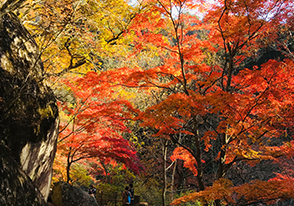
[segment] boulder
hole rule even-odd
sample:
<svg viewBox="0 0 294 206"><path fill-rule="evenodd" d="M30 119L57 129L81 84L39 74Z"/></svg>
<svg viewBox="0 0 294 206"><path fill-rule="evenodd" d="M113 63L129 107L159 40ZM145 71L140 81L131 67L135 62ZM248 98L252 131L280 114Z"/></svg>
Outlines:
<svg viewBox="0 0 294 206"><path fill-rule="evenodd" d="M56 182L58 183L54 183L54 185L51 194L50 194L52 202L54 206L98 206L98 204L95 199L95 198L90 195L86 192L81 189L80 189L69 184L64 182Z"/></svg>
<svg viewBox="0 0 294 206"><path fill-rule="evenodd" d="M19 196L28 197L28 195L34 199L42 196L46 200L48 196L51 182L53 160L55 156L58 133L58 110L54 94L44 82L44 72L37 44L28 32L13 13L0 13L0 145L8 151L10 155L1 156L0 169L3 175L1 175L0 192L1 205L18 205L5 202L7 192L11 193L14 197ZM24 190L35 187L35 191L30 194L24 193L19 193L20 191L27 192ZM34 205L25 201L18 204L24 205ZM2 5L7 5L8 0ZM9 170L13 173L10 176Z"/></svg>

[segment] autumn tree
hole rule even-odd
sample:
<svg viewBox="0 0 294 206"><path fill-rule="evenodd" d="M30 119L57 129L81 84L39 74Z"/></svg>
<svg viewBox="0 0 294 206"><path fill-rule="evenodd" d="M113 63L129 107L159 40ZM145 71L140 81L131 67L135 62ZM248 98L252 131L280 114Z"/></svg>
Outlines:
<svg viewBox="0 0 294 206"><path fill-rule="evenodd" d="M134 18L143 8L141 4L131 5L125 0L106 1L56 0L48 1L27 1L20 9L19 16L35 39L40 48L45 70L42 76L54 89L57 98L60 102L61 124L60 136L55 167L61 174L66 172L66 180L70 182L70 168L73 163L86 158L99 158L99 165L117 162L123 162L129 167L134 169L137 160L134 149L129 142L122 138L122 133L128 130L122 126L125 120L118 116L124 114L113 109L117 107L126 108L118 100L117 105L110 99L112 94L108 89L109 93L91 94L92 90L88 91L87 96L81 96L76 85L72 84L64 84L65 80L83 76L89 71L98 71L106 70L117 64L125 64L124 60L121 60L121 55L125 55L128 51L125 46L126 38L122 38ZM130 161L126 161L127 157L135 160L134 164L130 165ZM87 112L96 110L95 118ZM90 86L78 89L87 90ZM67 168L64 172L61 165ZM89 130L94 127L98 130ZM111 115L114 120L110 119Z"/></svg>
<svg viewBox="0 0 294 206"><path fill-rule="evenodd" d="M42 53L41 57L44 63L45 71L44 76L47 78L52 77L59 78L68 73L72 75L77 74L86 74L87 71L93 70L98 71L106 67L107 69L107 58L119 58L120 54L123 55L127 52L124 45L127 39L121 37L127 30L134 17L144 9L140 4L133 6L123 0L99 1L65 0L67 1L53 0L48 1L27 1L21 10L20 16L23 22L36 40ZM115 50L117 56L113 56Z"/></svg>
<svg viewBox="0 0 294 206"><path fill-rule="evenodd" d="M259 1L239 0L235 1L227 0L207 1L177 0L146 0L140 6L145 9L133 12L135 8L123 1L49 1L40 4L36 13L29 12L22 14L25 20L32 15L33 23L39 23L38 17L47 21L43 30L30 24L35 34L44 45L51 45L44 56L53 54L51 60L46 61L48 70L58 77L69 71L87 75L77 80L76 83L68 82L76 98L73 107L67 107L65 111L71 114L71 127L64 131L64 149L68 152L70 159L73 152L79 160L85 153L87 157L100 156L99 152L88 145L105 144L103 139L113 135L113 138L125 143L120 134L127 131L124 122L135 114L136 120L141 122L141 126L155 131L154 138L159 138L164 142L173 142L177 147L171 157L171 161L182 160L183 166L191 170L197 181L197 191L174 201L174 204L197 200L206 205L211 204L244 205L258 202L271 203L278 199L293 198L293 174L286 161L293 156L293 142L292 138L293 118L293 62L292 53L289 49L289 40L281 42L276 30L283 27L293 30L293 3L288 0L281 1L263 0ZM240 162L253 166L263 160L279 163L281 167L288 168L287 173L277 174L275 178L250 181L235 186L226 173ZM246 68L247 59L256 57L261 47L277 43L286 44L282 50L288 55L282 59L272 59L261 65ZM140 113L132 108L133 105L114 94L122 86L132 88L155 99L147 108L140 107ZM113 53L119 51L121 55L115 56L114 60L125 67L103 70L100 64L104 65L103 57L112 57ZM196 10L202 13L201 19L188 13ZM273 138L282 139L280 143L275 145L269 144ZM163 205L166 204L164 187L162 198ZM135 67L131 63L134 59L139 60ZM130 155L125 152L123 160L127 159ZM153 61L140 61L147 60L146 55ZM49 33L51 37L42 38ZM209 175L206 168L211 168ZM164 171L168 166L163 164ZM290 138L282 138L291 134ZM110 91L113 86L117 88Z"/></svg>
<svg viewBox="0 0 294 206"><path fill-rule="evenodd" d="M293 197L292 189L293 176L279 175L270 181L257 180L237 186L232 184L231 180L226 179L226 173L235 164L241 161L253 165L262 160L280 161L277 157L283 156L293 157L293 141L288 141L278 146L272 146L267 143L271 138L279 138L285 135L285 131L292 128L293 104L292 94L293 90L293 59L284 59L283 61L271 60L262 65L249 69L244 68L246 59L256 55L263 42L268 39L276 39L276 32L272 29L281 24L285 24L293 13L291 1L231 1L227 0L204 4L191 1L176 1L160 0L146 2L153 7L135 18L137 23L130 28L138 36L134 40L134 54L140 56L140 52L148 51L162 60L158 65L142 68L125 68L115 71L117 80L130 87L139 87L150 93L152 91L164 91L165 97L158 103L149 107L139 115L138 120L142 121L142 126L158 130L154 136L172 141L179 146L174 152L173 159L181 159L185 161L184 165L193 172L198 183L197 192L176 200L174 204L183 202L199 200L206 205L213 201L215 205L227 204L234 205L252 204L256 202L263 202L268 203L279 198L285 199ZM216 169L212 174L213 182L209 181L204 172L206 167L212 161ZM189 9L197 9L203 12L204 16L203 20L188 14ZM192 140L189 145L179 142L179 134L184 134ZM273 190L280 191L273 194Z"/></svg>
<svg viewBox="0 0 294 206"><path fill-rule="evenodd" d="M143 169L136 154L135 147L128 140L123 138L123 134L129 132L128 128L124 125L130 120L136 111L129 103L118 98L114 99L111 95L113 92L111 85L101 76L95 83L83 82L83 78L77 79L71 83L67 82L75 98L74 103L64 105L63 112L70 117L70 121L63 121L61 124L61 129L58 146L59 152L63 153L67 158L67 181L70 181L70 166L74 163L83 159L91 159L103 168L110 164L115 164L122 163L136 174ZM104 174L107 174L107 170L104 168Z"/></svg>

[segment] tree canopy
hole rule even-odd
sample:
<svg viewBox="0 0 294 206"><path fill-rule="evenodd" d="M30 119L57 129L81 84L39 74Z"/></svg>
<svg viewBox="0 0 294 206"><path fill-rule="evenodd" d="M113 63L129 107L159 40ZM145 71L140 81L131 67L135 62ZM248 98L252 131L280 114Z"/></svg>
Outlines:
<svg viewBox="0 0 294 206"><path fill-rule="evenodd" d="M119 0L103 1L81 0L57 0L43 1L17 1L6 9L15 11L17 3L24 3L18 10L20 18L36 40L42 53L41 57L45 65L44 80L53 87L60 103L61 119L56 170L61 174L65 167L67 174L65 180L70 181L70 165L85 158L93 163L87 162L89 169L91 164L105 169L102 175L107 175L106 166L122 165L138 175L146 169L145 177L152 176L160 170L143 164L151 161L155 151L163 152L161 157L156 156L158 162L162 163L162 205L166 204L166 190L174 186L180 189L184 184L176 170L182 168L189 183L193 184L193 192L176 199L171 203L176 205L188 202L199 202L203 205L248 205L258 203L273 204L280 200L286 200L294 197L293 161L294 149L293 133L294 101L293 5L292 0L217 0L213 1L173 0L159 0L129 1ZM261 164L278 165L278 171L268 170L272 177L266 178L259 177L245 181L237 181L237 177L233 175L243 165L248 165L246 172L254 171L261 172L258 168Z"/></svg>

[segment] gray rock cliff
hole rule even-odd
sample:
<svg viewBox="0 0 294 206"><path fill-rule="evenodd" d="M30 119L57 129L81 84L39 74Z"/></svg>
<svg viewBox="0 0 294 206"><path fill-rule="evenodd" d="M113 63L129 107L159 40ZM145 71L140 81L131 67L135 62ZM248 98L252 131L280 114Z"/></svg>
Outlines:
<svg viewBox="0 0 294 206"><path fill-rule="evenodd" d="M46 200L49 194L52 172L52 166L56 150L56 145L58 134L58 111L57 106L53 92L45 84L43 78L43 68L38 47L33 39L14 14L10 12L0 15L0 148L1 152L6 151L5 155L1 155L0 164L0 171L1 175L0 184L0 205L43 205L42 198ZM23 199L27 199L27 201L17 203ZM36 204L32 204L35 200Z"/></svg>

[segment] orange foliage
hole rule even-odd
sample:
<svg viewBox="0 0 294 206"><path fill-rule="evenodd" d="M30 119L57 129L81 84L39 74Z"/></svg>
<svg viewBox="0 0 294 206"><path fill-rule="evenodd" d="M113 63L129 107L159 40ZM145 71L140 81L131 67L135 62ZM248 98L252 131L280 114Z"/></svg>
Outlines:
<svg viewBox="0 0 294 206"><path fill-rule="evenodd" d="M286 142L281 146L268 146L264 141L285 136L285 128L293 128L294 106L294 64L293 59L271 60L261 65L246 69L247 60L259 55L258 50L277 39L276 29L293 18L293 2L289 0L262 0L258 1L242 0L217 0L212 3L205 2L196 3L191 0L180 1L166 0L147 0L146 5L147 9L135 16L124 37L132 36L129 58L134 57L140 58L146 54L159 61L148 62L143 66L117 68L99 73L89 71L85 77L67 83L75 96L74 106L69 105L63 109L74 117L73 128L66 127L60 136L65 141L59 145L67 153L69 148L76 148L77 160L84 155L94 157L114 159L137 171L141 167L131 144L123 138L122 134L129 131L125 123L130 119L140 121L142 127L147 127L157 131L153 138L170 138L174 141L181 134L193 144L181 147L182 141L175 142L181 146L175 149L172 160L180 159L184 161L184 167L189 168L196 177L200 191L175 200L173 204L198 200L205 204L215 200L216 204L235 204L236 200L251 203L262 200L268 203L277 199L293 198L293 174L281 176L270 181L257 180L235 187L230 180L223 178L228 170L235 162L244 161L252 165L262 160L272 160L279 161L278 157L285 155L293 157L293 141ZM123 86L134 88L155 96L154 104L141 111L136 110L130 102L113 95ZM210 166L204 159L206 152L211 151L214 156L209 158L218 168L211 180L205 179L203 172L205 166ZM203 20L189 14L190 9L196 9L203 12Z"/></svg>
<svg viewBox="0 0 294 206"><path fill-rule="evenodd" d="M179 159L184 160L184 167L185 167L191 170L196 177L198 173L196 167L197 163L194 157L185 149L181 147L177 147L173 152L173 155L169 158L173 161L176 161L174 160Z"/></svg>
<svg viewBox="0 0 294 206"><path fill-rule="evenodd" d="M265 140L282 137L285 132L285 128L293 128L294 84L293 59L271 60L261 65L248 69L244 68L247 60L259 56L258 50L266 45L268 41L274 42L277 38L276 29L292 18L293 10L293 4L290 0L282 1L261 0L252 2L248 0L236 1L226 0L200 5L191 1L149 0L150 9L135 18L133 26L129 29L137 35L133 43L134 47L134 55L138 55L142 52L149 52L156 58L160 58L160 63L154 65L150 64L145 67L128 69L128 74L124 74L118 78L119 84L144 88L152 88L161 95L156 98L156 103L140 113L137 119L142 121L141 126L149 127L157 131L155 138L170 138L175 142L180 133L196 141L190 141L194 144L175 148L172 160L179 159L184 160L184 166L190 169L197 179L200 192L194 193L174 201L174 205L183 202L199 200L205 203L215 200L217 205L224 204L234 204L235 200L244 198L248 202L263 200L267 202L278 198L283 198L283 193L272 194L272 188L278 189L284 181L256 181L236 187L229 180L223 179L227 171L235 162L244 161L253 165L262 160L274 160L281 155L293 156L293 142L287 142L282 146L265 146ZM218 156L211 158L218 166L218 170L214 175L213 186L207 188L203 172L206 165L202 161L207 152L213 149ZM198 9L205 12L203 19L187 14L189 8ZM258 189L263 192L252 194L253 188ZM293 197L292 192L288 191L286 197ZM182 142L176 142L181 146ZM218 145L212 148L212 144Z"/></svg>

